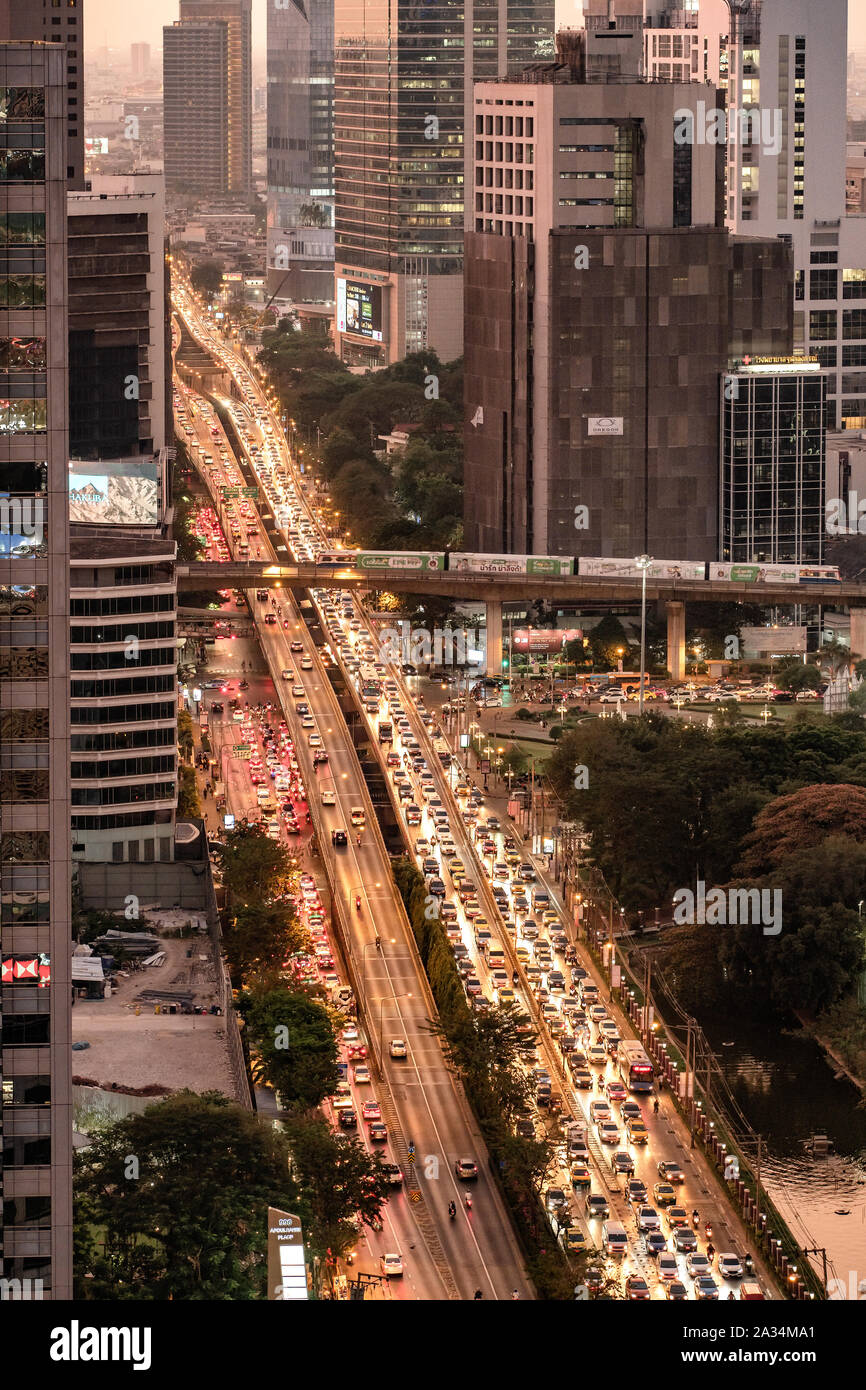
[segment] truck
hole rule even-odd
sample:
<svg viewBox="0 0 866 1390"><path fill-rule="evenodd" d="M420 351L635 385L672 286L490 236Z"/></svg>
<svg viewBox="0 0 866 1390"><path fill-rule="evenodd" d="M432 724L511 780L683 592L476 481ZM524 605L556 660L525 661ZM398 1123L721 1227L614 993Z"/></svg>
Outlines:
<svg viewBox="0 0 866 1390"><path fill-rule="evenodd" d="M378 725L378 740L380 744L393 744L393 726L391 721L380 721Z"/></svg>
<svg viewBox="0 0 866 1390"><path fill-rule="evenodd" d="M449 767L451 760L451 755L449 747L445 739L441 737L433 739L433 744L434 750L440 762L445 767Z"/></svg>

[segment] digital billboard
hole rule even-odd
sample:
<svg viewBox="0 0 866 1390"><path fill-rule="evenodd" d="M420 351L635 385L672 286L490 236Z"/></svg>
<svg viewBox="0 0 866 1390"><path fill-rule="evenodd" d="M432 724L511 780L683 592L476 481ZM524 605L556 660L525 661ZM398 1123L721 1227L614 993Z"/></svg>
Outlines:
<svg viewBox="0 0 866 1390"><path fill-rule="evenodd" d="M337 332L354 334L380 343L383 339L382 328L382 287L365 285L338 277L337 284Z"/></svg>
<svg viewBox="0 0 866 1390"><path fill-rule="evenodd" d="M155 526L159 518L159 482L157 462L152 458L135 458L103 461L69 461L69 521L115 525Z"/></svg>
<svg viewBox="0 0 866 1390"><path fill-rule="evenodd" d="M109 154L109 142L108 137L85 137L84 143L86 156L91 157Z"/></svg>

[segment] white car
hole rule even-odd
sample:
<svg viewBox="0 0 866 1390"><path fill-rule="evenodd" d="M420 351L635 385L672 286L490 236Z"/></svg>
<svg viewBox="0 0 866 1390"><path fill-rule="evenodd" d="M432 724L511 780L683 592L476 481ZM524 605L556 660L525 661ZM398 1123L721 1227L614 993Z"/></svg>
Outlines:
<svg viewBox="0 0 866 1390"><path fill-rule="evenodd" d="M332 806L336 805L336 795L334 790L327 789L323 789L321 793L321 804L325 806Z"/></svg>
<svg viewBox="0 0 866 1390"><path fill-rule="evenodd" d="M404 1040L400 1038L392 1038L389 1043L389 1055L395 1059L407 1059L407 1046Z"/></svg>
<svg viewBox="0 0 866 1390"><path fill-rule="evenodd" d="M604 690L598 697L599 703L621 703L626 697L624 691L610 690Z"/></svg>
<svg viewBox="0 0 866 1390"><path fill-rule="evenodd" d="M728 1252L726 1253L721 1253L718 1258L718 1270L719 1274L722 1279L738 1279L743 1277L744 1269L739 1257L734 1253Z"/></svg>
<svg viewBox="0 0 866 1390"><path fill-rule="evenodd" d="M403 1264L402 1257L396 1253L387 1253L380 1256L380 1267L381 1273L385 1278L398 1277L403 1275Z"/></svg>
<svg viewBox="0 0 866 1390"><path fill-rule="evenodd" d="M294 679L294 672L290 669L285 669L281 671L282 679L286 681L290 681Z"/></svg>

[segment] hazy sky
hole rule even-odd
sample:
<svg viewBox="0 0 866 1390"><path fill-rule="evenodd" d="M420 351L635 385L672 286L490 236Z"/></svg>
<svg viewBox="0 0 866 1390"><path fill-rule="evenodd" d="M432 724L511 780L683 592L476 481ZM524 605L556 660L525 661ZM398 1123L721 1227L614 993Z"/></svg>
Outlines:
<svg viewBox="0 0 866 1390"><path fill-rule="evenodd" d="M161 46L161 27L179 18L179 0L120 0L84 0L86 47L91 49L107 44L112 47L124 48L134 41L149 41L154 47ZM849 0L849 48L866 49L866 3L862 0ZM267 0L253 0L254 46L257 58L264 58ZM812 0L819 10L824 0Z"/></svg>

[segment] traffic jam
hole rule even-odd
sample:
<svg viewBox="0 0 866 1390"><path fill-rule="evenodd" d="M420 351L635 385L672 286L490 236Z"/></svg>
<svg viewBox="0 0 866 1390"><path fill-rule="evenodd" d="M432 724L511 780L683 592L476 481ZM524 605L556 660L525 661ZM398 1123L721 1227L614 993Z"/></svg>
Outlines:
<svg viewBox="0 0 866 1390"><path fill-rule="evenodd" d="M477 1011L514 1004L531 1017L540 1041L526 1064L536 1112L519 1123L523 1133L555 1138L557 1166L542 1194L555 1232L565 1250L593 1254L586 1285L600 1289L614 1277L630 1300L764 1298L746 1253L715 1246L711 1221L701 1211L695 1179L680 1165L678 1140L658 1116L652 1064L637 1044L624 1040L604 1003L604 994L570 937L562 916L515 830L486 806L484 795L458 764L421 696L410 692L401 669L381 660L375 632L357 601L346 592L318 588L311 593L330 637L331 653L355 685L375 741L381 744L395 802L405 821L407 838L443 925L470 1005ZM231 366L244 390L245 402L230 405L251 463L296 559L312 559L324 535L311 508L283 462L289 452L251 386L243 386L246 369L232 357ZM333 1102L342 1128L383 1124L357 1090L371 1084L354 1026L343 1039L346 1075ZM264 622L279 621L274 599L263 589ZM229 350L214 340L206 345L229 365ZM387 1141L387 1131L375 1130L370 1142Z"/></svg>

